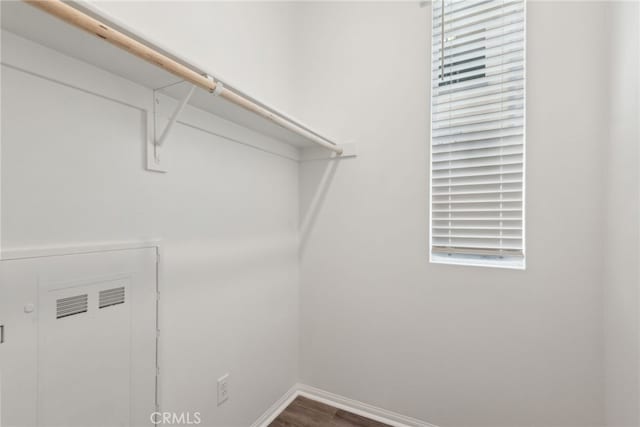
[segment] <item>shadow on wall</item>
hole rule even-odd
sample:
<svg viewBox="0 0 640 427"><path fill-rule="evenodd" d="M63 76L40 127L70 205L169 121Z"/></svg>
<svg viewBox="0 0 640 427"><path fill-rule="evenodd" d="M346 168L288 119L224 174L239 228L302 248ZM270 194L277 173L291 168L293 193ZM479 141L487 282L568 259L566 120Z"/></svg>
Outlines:
<svg viewBox="0 0 640 427"><path fill-rule="evenodd" d="M306 200L300 199L300 204L299 251L301 257L305 252L306 244L325 199L329 188L337 170L341 160L315 160L305 164L307 176L302 179L314 181L316 189L311 197Z"/></svg>

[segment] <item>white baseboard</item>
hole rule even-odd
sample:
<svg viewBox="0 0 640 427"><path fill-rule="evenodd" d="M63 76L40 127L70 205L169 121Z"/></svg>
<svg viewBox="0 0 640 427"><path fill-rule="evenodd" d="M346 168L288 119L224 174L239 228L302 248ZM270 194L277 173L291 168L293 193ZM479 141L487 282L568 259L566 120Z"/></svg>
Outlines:
<svg viewBox="0 0 640 427"><path fill-rule="evenodd" d="M289 390L280 398L261 416L250 426L252 427L266 427L289 405L298 395L298 384L296 384Z"/></svg>
<svg viewBox="0 0 640 427"><path fill-rule="evenodd" d="M337 408L387 424L394 427L438 427L433 424L370 405L316 388L303 384L296 384L257 420L251 427L267 427L296 397L301 396L330 405Z"/></svg>

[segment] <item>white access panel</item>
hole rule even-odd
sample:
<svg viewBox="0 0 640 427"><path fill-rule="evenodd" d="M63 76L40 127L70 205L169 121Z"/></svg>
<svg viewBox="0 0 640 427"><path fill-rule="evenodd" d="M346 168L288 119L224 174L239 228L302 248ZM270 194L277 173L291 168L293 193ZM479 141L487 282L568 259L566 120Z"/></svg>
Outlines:
<svg viewBox="0 0 640 427"><path fill-rule="evenodd" d="M37 300L37 275L35 271L20 267L18 262L9 269L7 263L0 260L0 325L4 325L4 341L0 346L0 423L1 427L26 426L36 426L37 348L37 317L30 313L25 313L24 307Z"/></svg>
<svg viewBox="0 0 640 427"><path fill-rule="evenodd" d="M5 342L0 345L0 354L2 426L91 427L142 426L151 425L150 414L156 410L156 353L157 307L156 248L144 248L0 261L0 324L5 324Z"/></svg>

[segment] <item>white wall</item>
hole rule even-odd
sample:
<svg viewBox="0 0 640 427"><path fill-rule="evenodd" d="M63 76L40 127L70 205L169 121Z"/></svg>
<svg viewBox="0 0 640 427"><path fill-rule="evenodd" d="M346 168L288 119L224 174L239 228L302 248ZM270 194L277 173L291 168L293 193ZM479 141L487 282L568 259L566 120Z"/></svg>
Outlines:
<svg viewBox="0 0 640 427"><path fill-rule="evenodd" d="M298 85L305 90L298 106L299 115L343 139L356 138L360 157L340 162L333 170L317 162L301 168L301 221L305 221L308 205L320 205L307 238L303 239L301 273L301 352L302 382L443 426L594 426L603 424L603 355L602 332L603 159L607 146L607 73L608 32L606 3L528 3L527 271L428 264L428 223L429 58L430 10L413 3L316 3L303 5L299 20ZM324 192L317 190L322 177L332 180Z"/></svg>
<svg viewBox="0 0 640 427"><path fill-rule="evenodd" d="M3 36L3 57L2 76L2 251L24 248L163 238L161 297L161 401L163 410L201 412L204 426L248 426L298 380L298 265L297 261L298 163L180 124L174 128L166 155L171 157L171 169L166 175L144 171L145 113L135 106L152 102L152 91L14 37ZM216 379L226 373L230 373L230 400L216 408ZM228 136L258 144L275 142L244 129L238 129ZM279 44L279 35L264 28L259 37ZM183 120L194 120L202 115L189 108ZM13 68L20 61L33 64L24 71ZM115 99L109 99L87 92L94 88ZM211 124L220 133L221 122L210 116ZM259 68L261 58L255 58L254 69ZM50 78L64 79L65 84L53 82Z"/></svg>
<svg viewBox="0 0 640 427"><path fill-rule="evenodd" d="M618 2L613 4L611 11L612 47L609 58L611 66L609 83L610 93L610 109L608 117L610 121L610 130L607 168L606 207L607 214L606 231L604 291L605 302L606 420L608 426L640 426L640 408L639 375L640 361L639 270L640 207L639 184L640 105L639 101L640 87L640 4L636 2Z"/></svg>
<svg viewBox="0 0 640 427"><path fill-rule="evenodd" d="M88 0L92 5L123 22L147 38L158 42L164 47L198 64L218 77L238 86L243 91L279 109L290 111L295 93L291 83L294 76L292 65L296 61L291 52L295 38L292 33L293 8L291 3L275 1L264 2L186 1L104 1Z"/></svg>

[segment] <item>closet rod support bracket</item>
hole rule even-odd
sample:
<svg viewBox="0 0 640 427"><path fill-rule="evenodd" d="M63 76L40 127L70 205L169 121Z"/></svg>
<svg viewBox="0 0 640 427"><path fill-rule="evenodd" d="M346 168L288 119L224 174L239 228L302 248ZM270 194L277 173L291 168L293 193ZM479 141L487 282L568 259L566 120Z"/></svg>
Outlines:
<svg viewBox="0 0 640 427"><path fill-rule="evenodd" d="M153 115L149 113L147 119L148 123L147 154L147 169L151 171L162 172L166 172L167 168L163 158L161 156L163 146L166 145L167 140L175 124L194 93L196 86L190 83L187 91L179 101L168 120L161 133L159 132L159 128L163 120L159 110L160 104L160 99L159 95L162 89L155 89L153 92Z"/></svg>
<svg viewBox="0 0 640 427"><path fill-rule="evenodd" d="M178 105L170 117L169 121L159 138L156 137L155 145L162 146L165 142L168 136L181 113L189 101L193 94L195 90L195 85L190 85L189 89L180 101ZM158 99L156 95L156 91L154 91L154 108L157 112Z"/></svg>

